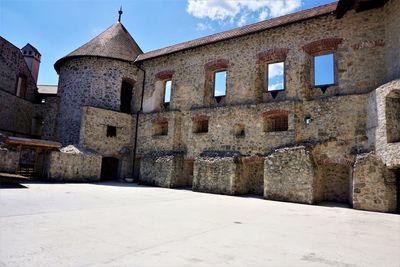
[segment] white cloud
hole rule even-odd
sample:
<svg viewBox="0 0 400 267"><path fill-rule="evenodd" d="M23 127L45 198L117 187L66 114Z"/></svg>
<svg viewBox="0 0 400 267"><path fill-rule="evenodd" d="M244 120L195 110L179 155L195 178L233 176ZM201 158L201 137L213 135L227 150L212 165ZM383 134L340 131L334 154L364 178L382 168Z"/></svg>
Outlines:
<svg viewBox="0 0 400 267"><path fill-rule="evenodd" d="M259 19L263 20L269 17L274 17L284 15L292 12L300 8L302 4L301 0L188 0L187 12L196 17L202 19L209 19L213 21L227 21L231 23L236 22L237 25L243 25L247 20L248 13L257 14Z"/></svg>
<svg viewBox="0 0 400 267"><path fill-rule="evenodd" d="M237 21L236 25L237 23L237 27L238 25L239 27L245 25L247 20L247 15L245 14L239 17L241 18Z"/></svg>
<svg viewBox="0 0 400 267"><path fill-rule="evenodd" d="M269 64L268 67L268 76L271 78L278 76L282 76L283 74L283 63L276 63L274 64Z"/></svg>
<svg viewBox="0 0 400 267"><path fill-rule="evenodd" d="M275 83L277 84L272 84L268 86L268 90L271 91L279 90L283 89L283 83Z"/></svg>
<svg viewBox="0 0 400 267"><path fill-rule="evenodd" d="M214 30L212 26L208 23L198 22L200 23L197 23L196 27L198 31Z"/></svg>

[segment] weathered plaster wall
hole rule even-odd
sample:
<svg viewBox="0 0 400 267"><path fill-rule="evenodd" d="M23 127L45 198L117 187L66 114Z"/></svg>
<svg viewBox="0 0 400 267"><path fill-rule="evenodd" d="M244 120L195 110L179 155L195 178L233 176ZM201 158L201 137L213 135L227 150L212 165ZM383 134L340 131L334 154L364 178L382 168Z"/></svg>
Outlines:
<svg viewBox="0 0 400 267"><path fill-rule="evenodd" d="M70 144L77 144L79 140L82 111L82 106L89 106L118 111L120 110L121 85L123 80L127 80L133 83L134 88L132 95L132 112L138 109L140 98L136 94L138 86L136 82L140 79L141 72L132 64L125 62L103 58L85 57L86 58L72 59L61 66L58 88L58 94L61 98L58 122L59 127L58 132L60 142L65 145Z"/></svg>
<svg viewBox="0 0 400 267"><path fill-rule="evenodd" d="M377 156L372 153L364 154L358 155L355 163L353 177L353 207L357 209L385 212L392 212L396 210L396 179L393 172L388 171L383 162Z"/></svg>
<svg viewBox="0 0 400 267"><path fill-rule="evenodd" d="M96 181L100 180L101 164L101 155L94 155L78 154L55 152L50 152L46 168L46 175L48 180L53 181L76 181L80 182L91 181Z"/></svg>
<svg viewBox="0 0 400 267"><path fill-rule="evenodd" d="M298 147L279 149L266 157L264 163L264 198L274 200L286 201L311 204L314 204L314 187L316 183L314 172L314 163L310 152L305 147L302 146Z"/></svg>

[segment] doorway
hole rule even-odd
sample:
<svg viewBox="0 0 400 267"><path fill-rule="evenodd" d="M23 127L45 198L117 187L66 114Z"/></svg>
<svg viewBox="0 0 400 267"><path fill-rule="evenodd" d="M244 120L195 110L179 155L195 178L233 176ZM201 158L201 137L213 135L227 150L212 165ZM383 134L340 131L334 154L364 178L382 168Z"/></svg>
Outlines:
<svg viewBox="0 0 400 267"><path fill-rule="evenodd" d="M101 180L117 180L118 178L118 170L119 160L115 158L111 157L104 157L102 158L101 173Z"/></svg>

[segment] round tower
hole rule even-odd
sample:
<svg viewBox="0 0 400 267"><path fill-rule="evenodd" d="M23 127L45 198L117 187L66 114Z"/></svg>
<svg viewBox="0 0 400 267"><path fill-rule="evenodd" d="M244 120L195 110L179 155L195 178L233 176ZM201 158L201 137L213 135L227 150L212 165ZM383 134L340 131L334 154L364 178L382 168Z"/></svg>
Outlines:
<svg viewBox="0 0 400 267"><path fill-rule="evenodd" d="M133 63L137 56L143 52L122 24L118 22L90 41L56 62L54 66L59 76L58 93L60 97L60 102L57 129L59 140L63 145L72 144L78 144L79 140L82 112L83 106L90 106L128 113L133 112L134 94L133 86L138 79L139 69Z"/></svg>

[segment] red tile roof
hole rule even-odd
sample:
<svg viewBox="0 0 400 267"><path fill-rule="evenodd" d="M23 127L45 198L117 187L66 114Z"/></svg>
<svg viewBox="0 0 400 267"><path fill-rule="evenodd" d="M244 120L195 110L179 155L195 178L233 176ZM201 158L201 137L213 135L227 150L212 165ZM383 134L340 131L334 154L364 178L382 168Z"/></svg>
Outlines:
<svg viewBox="0 0 400 267"><path fill-rule="evenodd" d="M249 34L258 32L277 27L289 24L335 12L337 5L337 1L329 4L320 6L310 9L264 21L259 22L231 30L188 41L142 54L139 54L135 61L137 62L146 60L193 48L209 44L234 38Z"/></svg>

